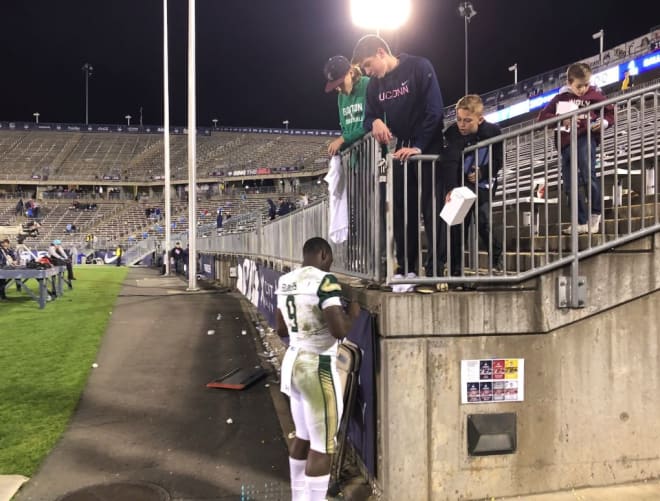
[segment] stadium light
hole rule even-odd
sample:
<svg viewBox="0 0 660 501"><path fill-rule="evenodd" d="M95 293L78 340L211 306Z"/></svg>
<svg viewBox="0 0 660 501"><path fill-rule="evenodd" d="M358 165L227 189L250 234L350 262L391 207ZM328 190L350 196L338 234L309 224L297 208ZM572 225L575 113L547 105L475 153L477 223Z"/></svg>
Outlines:
<svg viewBox="0 0 660 501"><path fill-rule="evenodd" d="M469 94L468 93L468 24L471 19L476 16L477 12L469 1L465 1L459 5L458 10L459 15L464 18L464 25L465 47L465 95Z"/></svg>
<svg viewBox="0 0 660 501"><path fill-rule="evenodd" d="M394 30L400 28L409 18L411 11L411 0L351 0L351 16L353 24L359 27L376 30L378 34L381 29L390 30Z"/></svg>
<svg viewBox="0 0 660 501"><path fill-rule="evenodd" d="M130 126L130 121L132 117L130 114L128 114L124 117L127 121L127 125Z"/></svg>
<svg viewBox="0 0 660 501"><path fill-rule="evenodd" d="M85 124L88 125L89 121L89 85L88 87L89 78L92 74L93 68L91 64L85 63L81 69L85 74Z"/></svg>
<svg viewBox="0 0 660 501"><path fill-rule="evenodd" d="M517 63L512 64L514 65L509 66L508 70L511 72L514 72L514 84L515 86L518 82L518 68Z"/></svg>
<svg viewBox="0 0 660 501"><path fill-rule="evenodd" d="M212 121L213 122L214 130L217 130L217 124L219 120L217 119L219 118L213 118Z"/></svg>
<svg viewBox="0 0 660 501"><path fill-rule="evenodd" d="M40 114L39 112L35 112L36 113L33 113L34 118L35 116L35 121L37 125L39 122L39 118Z"/></svg>
<svg viewBox="0 0 660 501"><path fill-rule="evenodd" d="M289 129L289 120L285 120L281 123L285 126L286 131L287 130Z"/></svg>
<svg viewBox="0 0 660 501"><path fill-rule="evenodd" d="M599 39L599 64L602 65L603 63L603 59L604 37L604 31L605 30L601 29L597 32L592 34L592 39L597 40L595 39Z"/></svg>

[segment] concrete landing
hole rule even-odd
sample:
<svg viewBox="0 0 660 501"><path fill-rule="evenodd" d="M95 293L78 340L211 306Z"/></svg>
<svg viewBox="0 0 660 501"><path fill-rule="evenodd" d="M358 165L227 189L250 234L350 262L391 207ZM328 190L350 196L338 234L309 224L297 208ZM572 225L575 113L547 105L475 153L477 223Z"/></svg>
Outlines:
<svg viewBox="0 0 660 501"><path fill-rule="evenodd" d="M623 501L658 501L660 498L660 480L636 483L614 486L575 489L568 491L501 498L497 498L497 501L511 501L515 500L534 501Z"/></svg>

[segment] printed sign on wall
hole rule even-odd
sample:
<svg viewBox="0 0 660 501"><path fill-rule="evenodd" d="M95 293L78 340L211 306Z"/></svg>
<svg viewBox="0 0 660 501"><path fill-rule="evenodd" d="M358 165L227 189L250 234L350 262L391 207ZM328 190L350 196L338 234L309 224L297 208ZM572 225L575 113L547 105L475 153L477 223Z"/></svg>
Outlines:
<svg viewBox="0 0 660 501"><path fill-rule="evenodd" d="M504 358L461 361L461 403L483 403L524 401L524 359Z"/></svg>

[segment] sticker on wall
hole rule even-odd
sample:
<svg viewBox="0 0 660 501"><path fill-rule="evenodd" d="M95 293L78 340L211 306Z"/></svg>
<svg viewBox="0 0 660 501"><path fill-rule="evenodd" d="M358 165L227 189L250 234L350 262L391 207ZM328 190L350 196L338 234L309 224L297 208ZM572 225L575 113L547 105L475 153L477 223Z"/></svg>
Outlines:
<svg viewBox="0 0 660 501"><path fill-rule="evenodd" d="M485 403L513 401L524 401L524 359L502 359L461 360L461 403Z"/></svg>

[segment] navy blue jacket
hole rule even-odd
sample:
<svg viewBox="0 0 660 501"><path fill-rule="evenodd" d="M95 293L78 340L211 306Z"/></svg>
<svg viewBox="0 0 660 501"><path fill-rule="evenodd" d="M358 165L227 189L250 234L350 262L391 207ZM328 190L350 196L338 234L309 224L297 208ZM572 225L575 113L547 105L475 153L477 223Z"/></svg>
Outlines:
<svg viewBox="0 0 660 501"><path fill-rule="evenodd" d="M397 139L397 149L404 147L417 147L425 154L437 154L443 149L443 123L444 109L442 96L435 72L430 62L425 58L403 54L399 57L399 64L382 78L371 78L367 89L366 110L364 124L365 130L372 130L373 121L377 119L383 120Z"/></svg>

